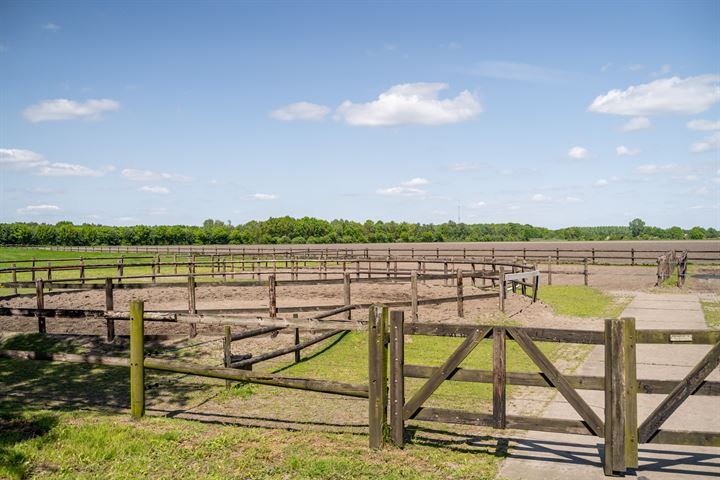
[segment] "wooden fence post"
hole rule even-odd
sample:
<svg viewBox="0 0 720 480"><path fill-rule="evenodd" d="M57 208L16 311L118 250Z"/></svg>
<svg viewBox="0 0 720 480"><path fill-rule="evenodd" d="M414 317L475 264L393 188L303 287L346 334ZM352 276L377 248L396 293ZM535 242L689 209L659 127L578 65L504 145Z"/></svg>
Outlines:
<svg viewBox="0 0 720 480"><path fill-rule="evenodd" d="M343 301L345 306L351 305L351 279L349 273L344 273L343 278ZM350 321L352 317L351 310L349 310L345 314L345 318Z"/></svg>
<svg viewBox="0 0 720 480"><path fill-rule="evenodd" d="M268 276L269 280L269 317L273 318L277 317L276 288L276 277L273 273Z"/></svg>
<svg viewBox="0 0 720 480"><path fill-rule="evenodd" d="M625 444L625 409L626 405L625 396L626 390L624 332L622 321L618 319L605 319L605 413L604 436L605 444L603 466L606 475L621 474L626 471Z"/></svg>
<svg viewBox="0 0 720 480"><path fill-rule="evenodd" d="M583 271L584 281L584 285L587 286L588 286L588 259L586 258L584 258Z"/></svg>
<svg viewBox="0 0 720 480"><path fill-rule="evenodd" d="M32 267L31 276L31 280L33 283L36 279L36 273L35 269L36 265L36 259L34 256L32 259L31 267Z"/></svg>
<svg viewBox="0 0 720 480"><path fill-rule="evenodd" d="M399 447L403 447L404 443L404 421L403 410L405 402L404 391L404 312L400 311L393 311L390 315L390 389L389 393L390 425L391 436L394 444Z"/></svg>
<svg viewBox="0 0 720 480"><path fill-rule="evenodd" d="M447 286L448 286L448 277L447 279L448 271L448 263L446 262L444 262L443 274L445 275L444 280L444 285Z"/></svg>
<svg viewBox="0 0 720 480"><path fill-rule="evenodd" d="M231 348L232 338L231 330L231 326L225 324L224 329L223 344L223 352L224 368L232 368ZM231 381L226 379L226 390L229 390L231 387Z"/></svg>
<svg viewBox="0 0 720 480"><path fill-rule="evenodd" d="M12 282L15 283L17 282L17 264L13 263L13 271ZM16 284L13 288L13 293L14 291L16 296L17 294L17 286ZM680 278L679 276L678 279Z"/></svg>
<svg viewBox="0 0 720 480"><path fill-rule="evenodd" d="M372 305L369 310L368 340L369 366L369 446L373 449L379 449L383 447L385 429L387 422L387 350L385 346L385 337L387 328L388 312L387 307L379 305Z"/></svg>
<svg viewBox="0 0 720 480"><path fill-rule="evenodd" d="M631 248L631 265L634 266L635 264L635 252L634 248Z"/></svg>
<svg viewBox="0 0 720 480"><path fill-rule="evenodd" d="M114 311L113 284L111 278L105 278L105 308L106 312ZM114 320L107 318L106 321L107 341L110 342L114 341L115 337L115 331Z"/></svg>
<svg viewBox="0 0 720 480"><path fill-rule="evenodd" d="M118 259L117 273L118 279L118 283L119 285L122 281L124 267L123 266L123 259L122 257Z"/></svg>
<svg viewBox="0 0 720 480"><path fill-rule="evenodd" d="M300 329L295 327L294 332L294 345L296 346L301 343L300 342ZM294 351L294 357L295 363L299 363L301 360L301 354L299 349ZM294 319L296 319L300 316L296 313L294 313L293 316Z"/></svg>
<svg viewBox="0 0 720 480"><path fill-rule="evenodd" d="M178 273L178 268L177 253L174 253L173 256L173 261L174 269L173 271L176 276Z"/></svg>
<svg viewBox="0 0 720 480"><path fill-rule="evenodd" d="M145 412L144 383L144 302L141 300L132 300L130 306L130 394L131 414L134 419L139 419L143 417Z"/></svg>
<svg viewBox="0 0 720 480"><path fill-rule="evenodd" d="M41 310L44 309L44 283L42 279L38 279L36 282L36 299L37 309ZM38 332L42 334L46 334L46 324L45 317L38 313L37 319L38 321Z"/></svg>
<svg viewBox="0 0 720 480"><path fill-rule="evenodd" d="M51 262L48 262L47 273L47 281L49 284L52 280L52 267ZM52 289L50 285L48 285L48 291L51 291Z"/></svg>
<svg viewBox="0 0 720 480"><path fill-rule="evenodd" d="M495 326L493 329L493 416L494 428L499 429L506 429L506 332L504 327Z"/></svg>
<svg viewBox="0 0 720 480"><path fill-rule="evenodd" d="M193 315L197 313L196 304L196 300L195 279L193 273L188 273L188 310L189 314ZM189 332L188 334L189 338L194 338L197 334L197 325L194 323L189 323Z"/></svg>
<svg viewBox="0 0 720 480"><path fill-rule="evenodd" d="M498 279L499 287L499 305L500 311L505 312L505 301L506 291L505 278L504 267L500 266L499 269Z"/></svg>
<svg viewBox="0 0 720 480"><path fill-rule="evenodd" d="M85 284L85 271L84 258L80 256L79 261L79 274L80 282L81 284Z"/></svg>
<svg viewBox="0 0 720 480"><path fill-rule="evenodd" d="M548 256L548 273L547 271L548 279L548 285L552 285L552 267L551 258L552 257Z"/></svg>
<svg viewBox="0 0 720 480"><path fill-rule="evenodd" d="M463 275L462 270L457 270L456 275L457 300L457 311L458 317L464 317L464 302L463 293L464 295L463 286Z"/></svg>
<svg viewBox="0 0 720 480"><path fill-rule="evenodd" d="M418 310L418 292L417 271L412 271L411 274L411 318L413 322L417 322L419 313Z"/></svg>
<svg viewBox="0 0 720 480"><path fill-rule="evenodd" d="M631 317L620 318L623 326L625 380L625 458L626 468L638 469L638 428L637 405L637 382L636 359L636 341L635 318Z"/></svg>

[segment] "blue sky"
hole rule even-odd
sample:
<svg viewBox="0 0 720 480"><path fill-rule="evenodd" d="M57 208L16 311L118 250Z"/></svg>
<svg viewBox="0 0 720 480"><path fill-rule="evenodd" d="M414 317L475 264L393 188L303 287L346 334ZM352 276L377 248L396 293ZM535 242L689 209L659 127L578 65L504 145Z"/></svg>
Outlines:
<svg viewBox="0 0 720 480"><path fill-rule="evenodd" d="M578 225L621 225L638 216L655 226L720 226L720 2L511 2L463 3L105 2L3 2L0 12L0 221L71 221L110 224L197 224L210 217L237 223L283 215L438 223L459 217L467 223L519 222L551 227Z"/></svg>

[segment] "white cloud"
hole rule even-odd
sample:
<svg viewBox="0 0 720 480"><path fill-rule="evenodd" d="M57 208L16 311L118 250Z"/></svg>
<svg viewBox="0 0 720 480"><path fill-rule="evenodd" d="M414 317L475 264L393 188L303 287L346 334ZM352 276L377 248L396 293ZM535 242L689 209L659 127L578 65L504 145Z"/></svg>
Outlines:
<svg viewBox="0 0 720 480"><path fill-rule="evenodd" d="M277 196L273 194L257 193L250 195L251 198L255 200L264 201L268 201L277 199Z"/></svg>
<svg viewBox="0 0 720 480"><path fill-rule="evenodd" d="M679 168L677 164L668 164L664 165L650 164L644 164L637 167L636 170L637 173L646 174L651 174L667 172L675 172Z"/></svg>
<svg viewBox="0 0 720 480"><path fill-rule="evenodd" d="M0 166L6 166L18 170L26 170L35 175L56 177L73 176L92 176L96 177L104 175L107 171L111 171L115 167L109 166L99 170L95 170L78 164L60 163L51 163L40 154L28 150L16 149L0 149Z"/></svg>
<svg viewBox="0 0 720 480"><path fill-rule="evenodd" d="M38 169L36 174L41 176L58 177L74 176L87 177L97 177L105 175L106 171L113 170L113 167L109 167L99 170L95 170L78 164L58 163L53 163L43 166Z"/></svg>
<svg viewBox="0 0 720 480"><path fill-rule="evenodd" d="M659 79L649 83L630 87L625 90L616 89L595 98L588 110L593 112L635 116L643 116L664 113L695 114L705 111L712 105L720 100L720 75L712 75L708 74L682 79L678 77Z"/></svg>
<svg viewBox="0 0 720 480"><path fill-rule="evenodd" d="M430 125L437 125L455 123L470 120L482 112L482 106L476 97L467 90L461 92L454 98L439 100L438 96L440 91L447 89L448 85L444 83L409 83L394 86L379 95L378 99L372 102L355 104L349 101L343 102L336 111L336 118L354 126L385 126L415 124Z"/></svg>
<svg viewBox="0 0 720 480"><path fill-rule="evenodd" d="M702 119L698 119L690 121L686 124L688 128L692 130L705 131L709 131L720 130L720 121L716 121L714 122Z"/></svg>
<svg viewBox="0 0 720 480"><path fill-rule="evenodd" d="M390 196L417 196L424 195L426 192L423 190L417 188L411 187L396 186L378 190L375 192L379 195Z"/></svg>
<svg viewBox="0 0 720 480"><path fill-rule="evenodd" d="M407 186L418 186L427 185L431 183L428 179L416 177L411 179L407 181L401 182L402 185Z"/></svg>
<svg viewBox="0 0 720 480"><path fill-rule="evenodd" d="M650 128L651 124L650 120L646 117L633 117L621 127L621 130L625 132L635 131Z"/></svg>
<svg viewBox="0 0 720 480"><path fill-rule="evenodd" d="M161 172L156 172L147 170L133 169L126 168L121 171L121 175L129 180L138 181L146 181L165 180L170 181L185 182L193 180L193 178L189 176L177 174Z"/></svg>
<svg viewBox="0 0 720 480"><path fill-rule="evenodd" d="M578 203L582 202L582 199L577 197L570 196L566 196L560 201L563 203Z"/></svg>
<svg viewBox="0 0 720 480"><path fill-rule="evenodd" d="M329 108L323 105L315 104L307 102L299 102L284 106L271 112L271 117L283 121L306 120L312 120L314 121L321 120L330 112Z"/></svg>
<svg viewBox="0 0 720 480"><path fill-rule="evenodd" d="M171 192L168 188L160 186L142 186L139 190L139 191L148 193L159 194L168 194Z"/></svg>
<svg viewBox="0 0 720 480"><path fill-rule="evenodd" d="M42 26L43 29L51 31L58 31L60 28L60 26L52 22L48 22Z"/></svg>
<svg viewBox="0 0 720 480"><path fill-rule="evenodd" d="M522 63L503 61L484 61L475 64L465 71L469 74L484 77L497 78L507 80L512 80L536 82L544 82L561 80L567 77L568 73L560 70L532 65Z"/></svg>
<svg viewBox="0 0 720 480"><path fill-rule="evenodd" d="M534 194L531 198L532 201L535 202L543 202L548 200L549 198L545 195L538 193L539 194Z"/></svg>
<svg viewBox="0 0 720 480"><path fill-rule="evenodd" d="M600 71L603 73L607 72L610 68L612 65L612 63L610 62L607 63L601 66Z"/></svg>
<svg viewBox="0 0 720 480"><path fill-rule="evenodd" d="M483 208L487 206L486 202L482 201L480 201L472 203L467 207L472 209Z"/></svg>
<svg viewBox="0 0 720 480"><path fill-rule="evenodd" d="M694 142L690 147L690 151L694 153L701 153L713 150L720 148L720 132L717 132L699 142Z"/></svg>
<svg viewBox="0 0 720 480"><path fill-rule="evenodd" d="M23 169L30 169L45 165L49 162L41 155L32 151L21 149L0 149L0 166L8 166L14 169L22 170Z"/></svg>
<svg viewBox="0 0 720 480"><path fill-rule="evenodd" d="M595 181L594 185L600 187L608 185L608 183L609 183L607 179L599 179Z"/></svg>
<svg viewBox="0 0 720 480"><path fill-rule="evenodd" d="M83 103L65 99L57 99L53 100L48 100L26 108L23 113L25 119L33 123L48 121L75 119L98 119L103 112L114 111L120 109L120 104L116 101L110 99L88 100Z"/></svg>
<svg viewBox="0 0 720 480"><path fill-rule="evenodd" d="M27 214L34 215L49 214L58 212L61 210L59 206L46 204L39 205L29 205L25 207L17 209L18 214Z"/></svg>
<svg viewBox="0 0 720 480"><path fill-rule="evenodd" d="M634 156L639 154L641 149L629 148L623 145L621 145L616 148L616 154L619 156Z"/></svg>
<svg viewBox="0 0 720 480"><path fill-rule="evenodd" d="M567 154L570 158L577 159L585 159L589 157L589 151L585 148L577 146L575 146L570 149Z"/></svg>

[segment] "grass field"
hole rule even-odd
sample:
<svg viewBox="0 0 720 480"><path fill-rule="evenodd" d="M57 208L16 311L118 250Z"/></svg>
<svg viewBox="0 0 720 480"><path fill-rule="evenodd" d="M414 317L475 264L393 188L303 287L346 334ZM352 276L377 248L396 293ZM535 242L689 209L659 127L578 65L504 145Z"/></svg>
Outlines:
<svg viewBox="0 0 720 480"><path fill-rule="evenodd" d="M127 369L62 363L15 361L0 361L0 390L73 400L50 410L35 407L33 402L0 402L0 477L21 478L36 476L43 478L174 478L178 475L211 478L493 478L502 452L497 453L495 447L460 448L421 441L411 442L405 450L391 449L385 452L368 452L366 435L215 425L178 419L148 418L140 422L131 422L126 411L117 410L118 404L127 404ZM348 333L329 347L323 345L299 364L275 363L267 368L285 375L338 380L355 383L367 383L367 345L364 333ZM233 411L244 411L253 407L256 398L271 396L273 404L280 405L298 396L285 397L286 390L258 385L237 384L230 392L224 393L224 382L208 379L193 379L180 393L174 392L173 401L186 406L212 397L219 407ZM428 400L428 405L477 411L489 411L492 394L490 385L461 382L447 382ZM411 336L406 344L406 364L440 365L462 340L454 338ZM83 344L32 334L8 338L0 343L1 349L24 349L84 353ZM463 367L491 369L492 341L484 340L463 363ZM513 341L508 343L508 371L538 371ZM541 344L541 348L552 360L580 354L580 350L570 352L562 350L558 344ZM97 406L77 412L75 405L92 392L100 392L103 408ZM148 371L148 383L179 376ZM407 379L407 397L422 384L422 379ZM211 364L212 359L193 360Z"/></svg>
<svg viewBox="0 0 720 480"><path fill-rule="evenodd" d="M716 329L720 329L720 301L716 300L707 300L701 299L701 303L705 318L707 324L709 328Z"/></svg>
<svg viewBox="0 0 720 480"><path fill-rule="evenodd" d="M629 302L630 298L616 297L604 293L597 289L590 287L575 285L554 285L541 287L538 292L539 299L553 308L555 312L561 315L583 317L605 317L614 318L619 316Z"/></svg>

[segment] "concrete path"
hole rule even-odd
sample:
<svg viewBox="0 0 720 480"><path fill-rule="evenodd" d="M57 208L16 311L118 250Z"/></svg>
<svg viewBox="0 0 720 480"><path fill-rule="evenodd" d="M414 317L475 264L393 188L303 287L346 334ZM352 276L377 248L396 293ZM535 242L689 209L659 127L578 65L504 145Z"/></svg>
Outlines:
<svg viewBox="0 0 720 480"><path fill-rule="evenodd" d="M529 432L521 438L514 439L517 444L501 467L498 477L504 479L542 480L559 479L579 479L588 480L605 478L602 467L602 440L595 437L537 432ZM639 446L639 471L626 475L632 478L657 480L720 478L720 449L716 448L646 444ZM698 296L693 294L659 294L639 293L623 312L624 317L636 317L636 329L707 329ZM707 345L645 345L637 346L637 377L645 379L682 379L711 348ZM662 428L674 430L694 430L720 432L720 400L716 397L691 396L668 420ZM576 374L604 376L604 348L596 345ZM573 409L558 393L543 413L543 417L580 419ZM644 395L638 395L638 415L640 424L666 395ZM600 417L604 417L604 392L579 390L581 395ZM720 380L720 369L715 369L707 379Z"/></svg>

